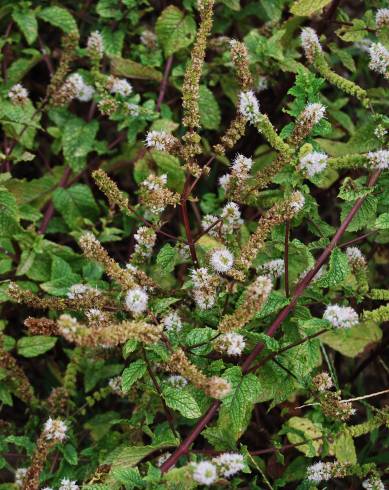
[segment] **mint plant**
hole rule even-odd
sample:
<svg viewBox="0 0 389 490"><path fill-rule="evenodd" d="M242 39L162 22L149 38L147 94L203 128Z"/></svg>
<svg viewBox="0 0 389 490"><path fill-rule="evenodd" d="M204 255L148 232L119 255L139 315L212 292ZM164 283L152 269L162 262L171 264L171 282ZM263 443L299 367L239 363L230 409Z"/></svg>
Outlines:
<svg viewBox="0 0 389 490"><path fill-rule="evenodd" d="M232 488L245 489L385 488L389 416L385 401L388 397L387 332L389 309L385 278L388 264L388 150L386 101L389 66L389 7L382 1L294 1L185 0L183 4L103 0L96 2L5 2L1 9L2 39L0 237L1 302L0 357L1 443L0 489L68 490Z"/></svg>

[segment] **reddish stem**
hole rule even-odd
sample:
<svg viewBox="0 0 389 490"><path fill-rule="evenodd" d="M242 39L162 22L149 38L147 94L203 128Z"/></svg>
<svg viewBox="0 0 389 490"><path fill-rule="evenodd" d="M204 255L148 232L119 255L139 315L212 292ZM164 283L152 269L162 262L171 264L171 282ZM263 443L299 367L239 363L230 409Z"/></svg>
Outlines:
<svg viewBox="0 0 389 490"><path fill-rule="evenodd" d="M284 275L285 289L285 293L286 297L290 297L289 282L289 247L290 225L290 220L286 221L285 235L284 252L284 267L285 271Z"/></svg>
<svg viewBox="0 0 389 490"><path fill-rule="evenodd" d="M165 96L166 91L168 84L168 80L173 61L173 56L171 56L167 59L165 67L163 78L161 82L159 94L156 106L156 110L159 112L163 101Z"/></svg>
<svg viewBox="0 0 389 490"><path fill-rule="evenodd" d="M194 264L197 265L198 261L193 238L191 231L188 212L187 205L187 200L189 195L190 183L190 177L188 177L185 183L184 188L181 199L180 208L181 215L183 222L186 234L187 241L189 246L191 257Z"/></svg>
<svg viewBox="0 0 389 490"><path fill-rule="evenodd" d="M282 310L266 333L267 336L273 337L289 314L293 310L296 305L298 300L331 253L335 247L364 201L365 197L360 197L355 203L345 219L342 223L331 241L317 260L314 267L309 271L299 283L289 304ZM200 434L204 428L213 418L217 414L221 401L214 401L209 409L199 421L187 437L177 449L163 464L160 469L164 473L177 463L180 457L186 453L191 445ZM249 370L251 365L264 348L264 344L260 342L254 348L244 362L241 367L243 374L246 374ZM376 170L369 179L368 186L371 187L375 184L380 174L380 170Z"/></svg>

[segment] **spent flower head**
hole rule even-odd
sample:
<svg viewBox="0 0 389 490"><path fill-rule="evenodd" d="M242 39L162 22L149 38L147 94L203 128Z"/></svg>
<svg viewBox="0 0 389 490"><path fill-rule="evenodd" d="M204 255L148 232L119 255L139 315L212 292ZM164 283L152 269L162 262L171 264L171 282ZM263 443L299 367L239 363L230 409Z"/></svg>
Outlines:
<svg viewBox="0 0 389 490"><path fill-rule="evenodd" d="M309 27L307 27L302 29L301 36L300 35L301 42L305 55L309 63L313 63L316 54L322 51L322 48L317 34L315 30Z"/></svg>

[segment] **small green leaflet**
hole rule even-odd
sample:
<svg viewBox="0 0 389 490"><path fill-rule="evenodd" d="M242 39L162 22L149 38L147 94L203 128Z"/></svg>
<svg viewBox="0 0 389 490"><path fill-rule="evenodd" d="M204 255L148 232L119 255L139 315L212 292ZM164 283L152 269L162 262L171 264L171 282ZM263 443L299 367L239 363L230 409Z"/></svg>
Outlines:
<svg viewBox="0 0 389 490"><path fill-rule="evenodd" d="M315 284L321 287L330 287L338 285L345 280L345 279L350 272L350 270L347 256L338 248L335 248L332 253L330 259L329 264L329 268L328 272L318 279Z"/></svg>
<svg viewBox="0 0 389 490"><path fill-rule="evenodd" d="M318 10L323 8L331 2L331 0L296 0L291 7L290 11L294 14L300 16L309 16Z"/></svg>
<svg viewBox="0 0 389 490"><path fill-rule="evenodd" d="M38 356L52 349L57 341L57 337L53 337L41 335L35 335L37 336L26 337L22 337L17 343L17 351L19 355L29 358Z"/></svg>
<svg viewBox="0 0 389 490"><path fill-rule="evenodd" d="M157 20L156 25L156 32L159 42L163 47L165 55L169 56L183 48L188 46L194 41L196 30L196 25L192 15L187 15L175 6L170 5L166 8L165 8Z"/></svg>
<svg viewBox="0 0 389 490"><path fill-rule="evenodd" d="M181 413L185 417L190 419L194 419L200 417L202 413L198 404L194 397L190 393L184 389L180 389L169 386L165 386L163 390L163 396L165 400L167 406Z"/></svg>
<svg viewBox="0 0 389 490"><path fill-rule="evenodd" d="M141 358L131 364L126 368L124 370L122 374L122 390L125 392L129 391L133 384L138 380L145 374L146 370L146 364Z"/></svg>

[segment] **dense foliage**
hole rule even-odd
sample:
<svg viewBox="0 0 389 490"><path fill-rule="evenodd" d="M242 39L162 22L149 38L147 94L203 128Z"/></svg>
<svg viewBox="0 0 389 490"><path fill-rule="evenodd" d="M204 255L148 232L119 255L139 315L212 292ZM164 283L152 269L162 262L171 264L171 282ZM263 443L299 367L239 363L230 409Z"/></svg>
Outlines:
<svg viewBox="0 0 389 490"><path fill-rule="evenodd" d="M388 147L389 7L385 0L185 0L181 3L156 0L2 1L0 7L1 42L0 259L0 408L0 489L49 490L189 489L200 487L247 489L383 488L389 465L388 356L389 293L385 288L389 259L389 151Z"/></svg>

